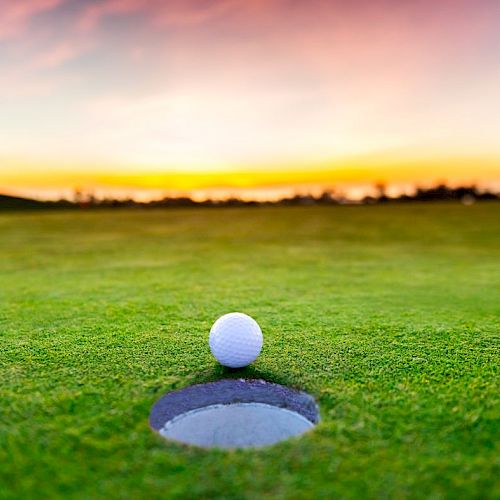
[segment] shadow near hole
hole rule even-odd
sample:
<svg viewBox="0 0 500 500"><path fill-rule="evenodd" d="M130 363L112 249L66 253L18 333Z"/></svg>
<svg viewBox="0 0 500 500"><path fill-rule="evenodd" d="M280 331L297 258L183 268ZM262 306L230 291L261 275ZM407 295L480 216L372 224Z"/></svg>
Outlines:
<svg viewBox="0 0 500 500"><path fill-rule="evenodd" d="M304 391L303 387L293 383L287 378L279 375L272 371L268 370L260 369L251 365L244 368L230 368L217 364L212 367L211 369L204 372L200 372L195 374L191 377L188 385L199 384L213 382L224 379L256 379L291 387L299 391Z"/></svg>

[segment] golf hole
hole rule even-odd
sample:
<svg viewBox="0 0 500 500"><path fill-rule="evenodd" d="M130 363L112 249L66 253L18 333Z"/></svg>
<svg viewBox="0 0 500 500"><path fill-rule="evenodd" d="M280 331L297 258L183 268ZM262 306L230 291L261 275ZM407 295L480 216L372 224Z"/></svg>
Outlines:
<svg viewBox="0 0 500 500"><path fill-rule="evenodd" d="M317 405L313 397L303 392L262 380L227 379L215 382L191 386L184 389L166 394L156 402L151 411L150 422L151 427L166 439L206 448L248 448L272 445L291 437L300 435L314 427L319 422L319 413Z"/></svg>

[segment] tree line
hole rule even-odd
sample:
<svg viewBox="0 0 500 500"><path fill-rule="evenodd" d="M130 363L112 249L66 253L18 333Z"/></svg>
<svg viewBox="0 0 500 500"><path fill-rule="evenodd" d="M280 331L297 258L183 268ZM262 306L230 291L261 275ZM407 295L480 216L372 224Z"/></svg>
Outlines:
<svg viewBox="0 0 500 500"><path fill-rule="evenodd" d="M336 194L334 190L326 190L319 195L305 194L299 194L273 201L244 200L237 198L232 198L221 200L210 199L198 201L186 196L176 197L165 197L161 199L143 202L130 199L96 198L91 195L86 196L77 190L73 200L43 201L4 195L0 195L0 209L41 209L114 208L127 207L150 208L175 207L222 207L245 206L280 206L325 205L362 204L369 205L391 203L424 202L460 202L468 206L478 201L500 201L500 193L486 190L481 190L474 186L450 187L443 184L428 188L417 188L413 194L404 194L394 197L389 196L384 185L379 184L376 188L377 194L365 197L360 200L351 200L340 194Z"/></svg>

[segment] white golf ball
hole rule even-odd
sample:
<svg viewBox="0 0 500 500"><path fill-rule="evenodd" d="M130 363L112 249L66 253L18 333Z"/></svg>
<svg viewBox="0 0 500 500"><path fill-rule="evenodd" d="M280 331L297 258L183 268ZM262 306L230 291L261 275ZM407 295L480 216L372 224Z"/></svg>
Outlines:
<svg viewBox="0 0 500 500"><path fill-rule="evenodd" d="M229 313L219 318L213 325L210 332L209 339L210 350L219 363L230 368L239 368L244 367L250 364L257 358L261 351L263 343L263 337L262 332L258 324L254 319L247 315L242 313Z"/></svg>

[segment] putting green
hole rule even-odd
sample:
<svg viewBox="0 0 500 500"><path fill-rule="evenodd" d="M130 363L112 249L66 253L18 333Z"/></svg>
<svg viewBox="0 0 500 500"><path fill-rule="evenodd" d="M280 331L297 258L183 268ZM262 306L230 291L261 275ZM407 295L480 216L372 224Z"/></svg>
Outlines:
<svg viewBox="0 0 500 500"><path fill-rule="evenodd" d="M497 374L500 319L500 203L480 203L469 207L456 204L393 205L365 207L316 207L7 213L0 216L0 498L150 498L212 496L235 498L285 497L294 498L471 498L498 497L499 390ZM165 441L147 427L151 406L166 391L225 377L261 378L306 390L315 396L321 408L321 422L313 431L270 448L226 452L186 447ZM230 373L216 364L208 349L208 333L213 320L229 311L245 311L258 321L264 333L264 348L254 366Z"/></svg>

